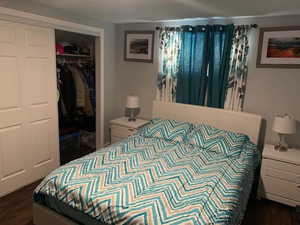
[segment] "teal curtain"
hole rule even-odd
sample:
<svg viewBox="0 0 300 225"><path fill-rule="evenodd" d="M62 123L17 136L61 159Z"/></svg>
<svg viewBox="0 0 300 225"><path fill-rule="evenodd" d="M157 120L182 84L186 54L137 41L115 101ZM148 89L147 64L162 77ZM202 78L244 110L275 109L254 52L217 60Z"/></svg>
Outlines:
<svg viewBox="0 0 300 225"><path fill-rule="evenodd" d="M230 57L231 50L234 31L234 24L228 25L213 25L208 28L210 29L209 36L209 69L207 97L207 106L211 107L222 108L224 107L225 97L228 78Z"/></svg>
<svg viewBox="0 0 300 225"><path fill-rule="evenodd" d="M181 103L199 105L204 105L205 101L206 88L207 82L208 48L208 32L209 30L207 26L183 26L181 33L181 46L179 60L179 69L177 75L176 102Z"/></svg>
<svg viewBox="0 0 300 225"><path fill-rule="evenodd" d="M161 101L200 105L205 105L212 107L223 108L225 100L226 93L228 86L228 75L230 71L230 55L232 47L232 43L234 32L234 26L232 25L213 25L185 26L174 28L164 28L160 30L159 39L160 43L159 54L159 69L157 87L157 94L156 99Z"/></svg>

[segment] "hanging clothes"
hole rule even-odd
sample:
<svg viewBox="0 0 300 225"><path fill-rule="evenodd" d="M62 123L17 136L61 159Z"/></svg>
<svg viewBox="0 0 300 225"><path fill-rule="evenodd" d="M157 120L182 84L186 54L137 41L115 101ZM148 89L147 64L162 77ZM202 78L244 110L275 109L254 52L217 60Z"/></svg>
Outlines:
<svg viewBox="0 0 300 225"><path fill-rule="evenodd" d="M75 82L76 94L77 92L76 102L77 108L81 108L85 107L86 101L86 92L85 87L86 89L84 82L81 77L81 73L79 69L78 71L78 68L74 66L70 66L70 65L68 66L72 73L73 78Z"/></svg>
<svg viewBox="0 0 300 225"><path fill-rule="evenodd" d="M93 107L91 103L89 87L85 77L82 71L78 65L69 65L70 70L72 71L73 77L75 81L77 94L77 106L78 108L82 108L84 114L88 115L86 116L90 116L94 115L94 112Z"/></svg>
<svg viewBox="0 0 300 225"><path fill-rule="evenodd" d="M88 116L92 116L94 114L93 109L91 102L89 88L87 81L85 77L80 68L80 67L77 66L77 68L80 72L79 74L85 86L85 104L83 108L84 113Z"/></svg>
<svg viewBox="0 0 300 225"><path fill-rule="evenodd" d="M85 64L78 68L83 72L86 82L87 86L88 86L90 99L93 109L96 109L96 95L95 78L95 65L91 63L87 64Z"/></svg>
<svg viewBox="0 0 300 225"><path fill-rule="evenodd" d="M58 81L57 85L59 92L58 110L59 114L59 123L60 127L66 127L70 125L68 124L72 124L76 116L76 95L75 84L72 75L71 71L66 66L62 65L57 65L57 81Z"/></svg>
<svg viewBox="0 0 300 225"><path fill-rule="evenodd" d="M76 64L73 59L71 63L64 60L60 63L57 63L57 83L59 94L59 100L58 104L59 114L59 125L61 133L67 133L63 131L73 128L80 130L83 130L91 132L95 132L96 126L95 128L96 118L95 119L96 112L96 106L95 73L95 69L93 69L94 65L92 62L88 61L82 64L80 59Z"/></svg>
<svg viewBox="0 0 300 225"><path fill-rule="evenodd" d="M60 70L60 79L61 83L60 87L61 93L61 99L62 99L65 106L66 110L68 114L72 119L74 118L74 114L76 110L76 104L77 93L75 87L75 83L73 78L72 73L67 66L68 65L64 65L62 66L58 66L58 67Z"/></svg>
<svg viewBox="0 0 300 225"><path fill-rule="evenodd" d="M61 163L66 163L70 161L92 152L96 149L95 139L96 135L96 105L95 68L95 37L89 36L57 30L55 30L56 48L57 81L58 93L59 129L60 155Z"/></svg>

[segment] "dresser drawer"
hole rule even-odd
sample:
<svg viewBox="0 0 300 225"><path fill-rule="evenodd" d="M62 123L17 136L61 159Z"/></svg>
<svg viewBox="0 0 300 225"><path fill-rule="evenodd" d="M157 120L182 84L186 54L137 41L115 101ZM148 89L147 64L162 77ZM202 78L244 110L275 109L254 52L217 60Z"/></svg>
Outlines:
<svg viewBox="0 0 300 225"><path fill-rule="evenodd" d="M275 160L266 158L264 158L262 164L262 168L271 168L282 171L287 172L293 173L295 174L300 175L300 166L298 165L293 164Z"/></svg>
<svg viewBox="0 0 300 225"><path fill-rule="evenodd" d="M262 182L261 187L264 193L269 193L273 194L299 202L300 200L300 185L298 184L279 179L268 176L262 176Z"/></svg>
<svg viewBox="0 0 300 225"><path fill-rule="evenodd" d="M300 175L298 175L294 173L284 171L275 169L273 168L267 167L263 167L262 170L262 175L264 176L268 176L281 179L284 180L295 183L298 183L300 186Z"/></svg>
<svg viewBox="0 0 300 225"><path fill-rule="evenodd" d="M133 134L137 131L137 129L125 127L113 125L111 125L111 135L117 137L123 138L127 138L129 136Z"/></svg>

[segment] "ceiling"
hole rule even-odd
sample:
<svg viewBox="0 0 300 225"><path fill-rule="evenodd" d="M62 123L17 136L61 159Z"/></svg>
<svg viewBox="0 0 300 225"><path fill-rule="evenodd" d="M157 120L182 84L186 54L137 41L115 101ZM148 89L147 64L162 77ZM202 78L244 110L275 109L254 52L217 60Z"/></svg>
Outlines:
<svg viewBox="0 0 300 225"><path fill-rule="evenodd" d="M300 15L300 0L213 0L26 0L27 7L43 6L53 10L60 10L65 13L69 13L76 16L81 17L96 19L107 22L120 23L130 22L153 21L169 20L189 18L227 17L260 16L283 15ZM20 2L20 11L25 0L9 0L16 5Z"/></svg>

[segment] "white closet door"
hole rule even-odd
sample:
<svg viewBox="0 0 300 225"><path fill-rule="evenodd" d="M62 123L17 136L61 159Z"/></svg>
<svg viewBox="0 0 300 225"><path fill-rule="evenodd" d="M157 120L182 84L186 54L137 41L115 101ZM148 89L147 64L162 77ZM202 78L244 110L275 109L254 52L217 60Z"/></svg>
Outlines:
<svg viewBox="0 0 300 225"><path fill-rule="evenodd" d="M0 21L0 128L0 196L19 188L36 180L46 175L59 165L58 128L56 96L56 89L54 31L50 29L30 26L14 23Z"/></svg>
<svg viewBox="0 0 300 225"><path fill-rule="evenodd" d="M1 177L0 186L0 190L1 194L8 192L13 189L21 187L27 180L28 167L27 165L26 154L21 154L27 150L25 136L26 132L25 115L25 107L22 102L23 102L21 59L18 52L21 47L22 49L22 38L20 35L17 24L8 23L0 21L0 91L0 173Z"/></svg>
<svg viewBox="0 0 300 225"><path fill-rule="evenodd" d="M24 83L23 83L25 92L24 94L25 98L24 101L26 106L27 122L27 128L26 138L28 142L29 154L30 175L29 180L33 181L45 176L51 171L59 165L58 123L56 93L56 77L54 29L25 26L24 30L25 35L24 56Z"/></svg>

